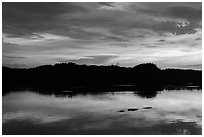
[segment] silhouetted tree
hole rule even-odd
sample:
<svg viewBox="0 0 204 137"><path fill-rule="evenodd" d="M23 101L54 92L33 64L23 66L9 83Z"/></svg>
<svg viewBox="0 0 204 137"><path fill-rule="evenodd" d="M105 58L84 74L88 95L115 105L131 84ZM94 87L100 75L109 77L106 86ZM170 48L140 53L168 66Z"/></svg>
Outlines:
<svg viewBox="0 0 204 137"><path fill-rule="evenodd" d="M149 63L145 64L141 64L134 67L122 67L111 65L113 66L97 66L93 65L89 66L85 65L78 65L74 63L63 63L61 64L49 65L39 66L34 68L26 69L19 69L4 67L2 69L2 78L3 92L6 92L13 88L22 87L39 87L39 89L52 89L56 90L69 89L73 89L80 88L80 90L85 89L93 89L96 91L101 91L101 89L106 89L110 88L120 90L120 89L124 90L128 88L121 86L118 88L112 86L119 85L133 85L138 88L154 89L162 87L168 85L174 85L179 86L192 84L195 85L202 86L202 71L194 70L190 70L168 69L162 70L158 68L155 64Z"/></svg>

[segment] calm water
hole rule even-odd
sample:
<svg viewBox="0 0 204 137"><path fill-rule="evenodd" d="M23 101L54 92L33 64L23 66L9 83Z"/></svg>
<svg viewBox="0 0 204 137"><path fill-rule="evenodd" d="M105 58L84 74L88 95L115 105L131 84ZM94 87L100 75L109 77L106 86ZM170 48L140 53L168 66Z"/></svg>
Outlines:
<svg viewBox="0 0 204 137"><path fill-rule="evenodd" d="M167 90L159 93L155 97L149 98L139 95L135 92L108 92L101 94L80 94L72 96L68 95L66 96L44 95L35 92L29 91L15 92L4 95L2 99L3 109L3 134L201 134L202 126L202 103L201 90ZM68 93L70 91L64 91Z"/></svg>

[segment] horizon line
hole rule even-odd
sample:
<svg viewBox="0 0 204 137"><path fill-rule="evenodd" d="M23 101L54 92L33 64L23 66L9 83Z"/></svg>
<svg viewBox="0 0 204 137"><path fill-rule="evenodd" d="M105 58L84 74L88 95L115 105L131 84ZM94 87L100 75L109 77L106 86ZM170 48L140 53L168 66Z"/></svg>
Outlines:
<svg viewBox="0 0 204 137"><path fill-rule="evenodd" d="M12 69L28 69L37 68L43 66L54 66L58 64L74 64L80 66L85 66L83 65L88 66L94 66L103 67L101 66L107 67L114 66L122 68L132 68L139 65L144 64L152 64L157 65L155 66L161 70L171 69L184 70L189 70L202 71L202 67L201 69L185 68L174 67L162 68L158 67L158 65L154 63L150 62L146 63L141 63L137 65L131 67L127 66L121 66L117 64L104 65L98 64L80 64L73 62L69 62L65 63L61 62L62 63L58 63L48 64L40 65L32 67L9 67L2 64L2 67L4 67Z"/></svg>

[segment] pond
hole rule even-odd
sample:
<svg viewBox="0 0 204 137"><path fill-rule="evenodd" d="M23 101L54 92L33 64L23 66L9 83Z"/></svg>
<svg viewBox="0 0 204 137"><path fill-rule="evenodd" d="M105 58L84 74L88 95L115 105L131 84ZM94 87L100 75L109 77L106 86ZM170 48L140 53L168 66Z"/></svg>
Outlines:
<svg viewBox="0 0 204 137"><path fill-rule="evenodd" d="M30 90L24 90L16 92L11 92L3 96L2 100L3 120L2 126L4 135L9 134L44 135L42 134L50 135L57 134L61 135L65 134L89 135L93 134L98 135L141 135L162 134L166 135L173 134L202 134L202 91L198 89L184 89L182 90L163 90L152 96L146 96L136 91L129 91L107 92L92 94L93 93L79 94L73 94L73 91L63 91L63 95L47 94L42 94L36 91Z"/></svg>

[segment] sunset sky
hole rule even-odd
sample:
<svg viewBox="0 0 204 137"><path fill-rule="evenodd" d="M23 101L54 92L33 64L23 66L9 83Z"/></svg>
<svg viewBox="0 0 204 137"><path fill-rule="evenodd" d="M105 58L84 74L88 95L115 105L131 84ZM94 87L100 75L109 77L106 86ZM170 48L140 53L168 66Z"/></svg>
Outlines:
<svg viewBox="0 0 204 137"><path fill-rule="evenodd" d="M4 3L2 5L2 29L3 33L2 54L3 66L12 67L33 67L41 65L49 64L73 62L80 64L86 64L105 65L118 64L121 66L134 66L143 63L153 62L161 68L182 68L201 69L202 65L202 3L161 3L157 2L151 3L148 2L144 3L128 3L124 2L120 3L61 3Z"/></svg>

